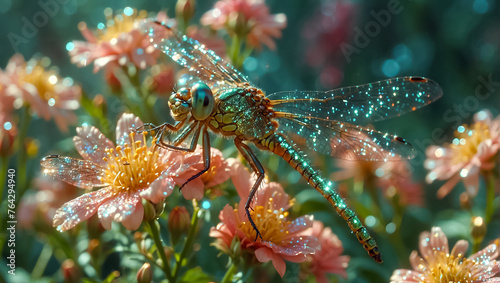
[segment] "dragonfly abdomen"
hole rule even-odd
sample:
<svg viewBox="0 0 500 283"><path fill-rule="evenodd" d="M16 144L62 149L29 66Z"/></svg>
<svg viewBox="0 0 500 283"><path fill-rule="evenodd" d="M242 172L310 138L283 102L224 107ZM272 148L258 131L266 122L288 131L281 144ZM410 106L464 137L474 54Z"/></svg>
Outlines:
<svg viewBox="0 0 500 283"><path fill-rule="evenodd" d="M358 240L369 254L373 258L378 262L382 262L381 256L379 252L376 242L371 236L368 231L363 225L354 211L350 209L342 198L333 188L333 183L321 177L318 171L313 168L301 152L288 142L286 138L279 134L275 134L261 140L258 146L264 149L271 151L280 156L297 171L298 171L309 184L318 191L329 201L336 211L347 223L352 232L355 233Z"/></svg>

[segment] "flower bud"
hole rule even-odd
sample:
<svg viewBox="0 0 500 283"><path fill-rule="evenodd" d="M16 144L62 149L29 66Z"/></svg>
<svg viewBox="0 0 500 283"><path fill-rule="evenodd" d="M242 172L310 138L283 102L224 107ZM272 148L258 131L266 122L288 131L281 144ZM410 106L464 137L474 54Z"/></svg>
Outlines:
<svg viewBox="0 0 500 283"><path fill-rule="evenodd" d="M470 210L472 206L471 207L471 202L468 194L464 192L460 194L460 204L462 208L462 209L466 210Z"/></svg>
<svg viewBox="0 0 500 283"><path fill-rule="evenodd" d="M8 156L12 154L13 152L13 147L15 139L17 132L17 128L10 122L6 122L2 125L0 125L0 156Z"/></svg>
<svg viewBox="0 0 500 283"><path fill-rule="evenodd" d="M250 32L251 28L250 24L245 17L243 13L235 11L234 11L229 14L227 21L228 29L228 30L241 37L246 37L246 35Z"/></svg>
<svg viewBox="0 0 500 283"><path fill-rule="evenodd" d="M195 12L195 1L193 0L178 0L175 8L176 10L176 16L178 20L182 18L182 21L186 26L190 19L194 16Z"/></svg>
<svg viewBox="0 0 500 283"><path fill-rule="evenodd" d="M172 241L174 244L177 242L181 235L188 232L191 224L191 218L186 208L182 206L176 206L169 214L168 222L167 226L172 236Z"/></svg>
<svg viewBox="0 0 500 283"><path fill-rule="evenodd" d="M87 248L87 252L90 254L91 258L95 258L93 259L99 258L101 252L100 245L100 241L97 239L91 239L89 243Z"/></svg>
<svg viewBox="0 0 500 283"><path fill-rule="evenodd" d="M80 272L74 263L72 259L67 259L65 260L64 260L61 266L61 267L63 274L64 282L79 282L80 280Z"/></svg>
<svg viewBox="0 0 500 283"><path fill-rule="evenodd" d="M161 201L157 203L153 203L148 200L142 199L142 203L144 208L144 213L143 220L145 221L149 221L155 219L157 219L163 212L164 207L164 203L165 202Z"/></svg>
<svg viewBox="0 0 500 283"><path fill-rule="evenodd" d="M481 217L472 217L472 221L471 222L472 226L472 230L471 232L473 241L478 244L482 242L486 234L487 230L486 225L483 218Z"/></svg>
<svg viewBox="0 0 500 283"><path fill-rule="evenodd" d="M153 275L152 272L151 265L148 263L144 263L137 273L137 282L140 283L150 283L152 280Z"/></svg>
<svg viewBox="0 0 500 283"><path fill-rule="evenodd" d="M167 65L156 65L151 68L151 75L145 79L144 84L146 88L150 91L158 94L159 95L169 95L172 93L175 83L175 74L174 70L171 66Z"/></svg>

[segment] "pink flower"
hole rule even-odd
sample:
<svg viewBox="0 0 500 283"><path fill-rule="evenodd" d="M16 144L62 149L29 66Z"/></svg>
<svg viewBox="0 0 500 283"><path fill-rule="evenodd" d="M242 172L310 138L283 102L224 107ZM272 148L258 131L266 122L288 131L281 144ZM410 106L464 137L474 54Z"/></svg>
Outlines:
<svg viewBox="0 0 500 283"><path fill-rule="evenodd" d="M56 213L56 210L60 207L67 201L71 200L77 196L77 188L61 181L54 181L53 179L46 176L44 176L34 179L34 185L37 190L35 193L24 195L20 203L19 210L19 221L20 227L27 229L31 229L35 226L40 225L40 220L45 225L51 226L53 217Z"/></svg>
<svg viewBox="0 0 500 283"><path fill-rule="evenodd" d="M350 1L324 1L313 15L309 21L305 23L302 32L302 36L307 45L306 53L304 57L305 61L308 65L320 68L321 72L319 76L319 81L324 88L329 89L336 87L343 81L344 75L342 68L346 61L346 57L342 51L342 43L349 42L356 18L357 6Z"/></svg>
<svg viewBox="0 0 500 283"><path fill-rule="evenodd" d="M330 282L326 275L328 273L338 274L347 279L347 274L346 270L349 260L349 256L341 255L343 251L342 243L329 227L324 228L324 224L319 221L314 221L312 231L312 236L317 237L321 247L317 252L309 256L309 260L301 264L302 270L305 275L310 274L314 274L317 283L326 283Z"/></svg>
<svg viewBox="0 0 500 283"><path fill-rule="evenodd" d="M41 163L45 173L82 188L102 187L100 189L85 194L66 203L56 211L53 223L61 231L68 230L97 213L104 228L110 229L112 221L121 222L128 230L136 230L142 222L144 210L140 199L145 199L155 203L162 201L171 194L176 184L182 184L190 177L198 172L193 166L199 164L202 160L200 151L190 154L162 149L154 144L148 145L146 139L147 133L137 134L132 131L143 124L140 119L131 114L123 114L117 125L117 147L109 140L95 127L85 125L77 129L78 136L74 137L75 146L83 159L74 159L69 157L49 156L43 159ZM197 187L203 183L191 182L183 188L183 193L187 194L190 190L204 190Z"/></svg>
<svg viewBox="0 0 500 283"><path fill-rule="evenodd" d="M105 9L105 14L107 18L106 24L101 23L95 32L90 31L86 24L82 22L77 27L88 42L78 41L73 41L73 47L68 51L71 57L71 61L79 66L87 66L94 61L94 73L108 64L113 63L122 66L132 63L138 68L142 69L155 64L160 52L154 48L148 40L146 35L137 28L138 21L147 18L147 11L138 11L127 6L123 12L113 17L110 9ZM166 15L161 12L158 16L158 20L166 20Z"/></svg>
<svg viewBox="0 0 500 283"><path fill-rule="evenodd" d="M271 15L267 6L263 0L221 0L216 2L213 9L205 13L201 19L201 23L210 27L216 30L228 28L231 33L235 33L241 36L245 36L250 44L255 47L261 48L262 43L272 49L276 48L273 38L277 38L281 37L281 30L286 27L286 16L282 14Z"/></svg>
<svg viewBox="0 0 500 283"><path fill-rule="evenodd" d="M500 272L500 262L496 260L499 254L498 244L491 244L482 250L474 254L467 258L464 255L468 248L468 242L464 240L457 241L450 254L447 237L439 227L433 227L430 232L423 232L420 236L419 246L421 258L417 251L413 251L410 256L410 262L413 270L401 269L395 270L391 278L391 283L404 282L468 282L472 283L479 282L500 282L500 277L494 275Z"/></svg>
<svg viewBox="0 0 500 283"><path fill-rule="evenodd" d="M342 170L331 174L331 178L336 181L354 178L354 182L365 182L382 189L386 197L391 198L398 195L401 203L407 205L423 205L424 197L421 185L411 181L412 176L408 164L405 160L382 162L365 161L361 160L356 161L342 160L338 160L337 164Z"/></svg>
<svg viewBox="0 0 500 283"><path fill-rule="evenodd" d="M256 232L250 224L245 213L244 206L251 187L255 181L244 167L239 162L232 179L241 198L240 203L234 209L227 204L219 214L220 223L210 231L210 236L217 238L216 247L229 254L232 241L237 240L241 249L253 255L260 262L271 261L281 277L285 274L286 267L285 260L293 262L302 262L306 260L308 255L312 254L320 247L316 238L311 235L312 217L308 216L300 217L294 220L289 220L287 211L294 203L278 183L266 183L261 186L253 200L251 214L254 221L262 236L262 240L258 239L255 242Z"/></svg>
<svg viewBox="0 0 500 283"><path fill-rule="evenodd" d="M500 148L500 116L492 120L491 114L486 111L480 111L474 115L474 124L459 126L455 134L455 138L451 144L444 147L431 146L426 149L427 159L423 165L430 171L426 177L426 181L430 183L436 180L448 180L437 192L438 197L442 198L448 194L456 185L461 180L463 180L468 196L476 196L479 186L479 171L490 171L495 167L496 163L495 157Z"/></svg>
<svg viewBox="0 0 500 283"><path fill-rule="evenodd" d="M68 131L68 124L77 122L77 118L73 111L79 108L79 102L81 95L81 90L79 86L74 86L72 78L61 78L55 68L47 69L51 60L45 57L37 59L33 58L26 63L21 55L17 54L10 59L5 70L0 72L0 97L5 105L0 107L9 112L14 108L19 108L24 104L28 104L31 110L41 117L46 120L53 118L58 127L63 131Z"/></svg>

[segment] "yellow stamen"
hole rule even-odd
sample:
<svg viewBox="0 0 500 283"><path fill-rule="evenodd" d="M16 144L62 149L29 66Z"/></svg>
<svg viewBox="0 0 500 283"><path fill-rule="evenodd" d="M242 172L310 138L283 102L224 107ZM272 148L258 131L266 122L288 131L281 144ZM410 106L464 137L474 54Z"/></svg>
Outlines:
<svg viewBox="0 0 500 283"><path fill-rule="evenodd" d="M451 145L454 154L452 162L455 164L466 162L470 160L473 156L477 154L479 145L483 142L491 138L489 126L483 122L477 122L470 126L471 127L463 126L459 127L459 130L455 134L456 137Z"/></svg>
<svg viewBox="0 0 500 283"><path fill-rule="evenodd" d="M137 10L133 9L133 13L130 15L123 13L116 15L113 17L111 12L105 13L107 18L106 25L106 29L97 29L97 33L99 40L105 42L110 42L117 39L121 33L127 33L136 28L136 22L143 19L147 18L147 11L142 10L138 12Z"/></svg>
<svg viewBox="0 0 500 283"><path fill-rule="evenodd" d="M252 219L260 232L264 241L268 241L278 245L282 245L284 240L289 234L288 230L292 222L287 219L288 215L288 211L285 211L282 207L278 210L274 209L274 198L269 198L265 206L255 206L250 212ZM256 232L251 225L249 221L240 221L240 228L249 239L255 239L256 236ZM293 204L294 200L290 200L290 204ZM235 210L235 214L238 215L237 208Z"/></svg>
<svg viewBox="0 0 500 283"><path fill-rule="evenodd" d="M473 261L463 257L461 254L456 257L445 253L436 251L433 255L433 260L431 260L435 263L429 266L429 278L431 283L465 282L473 282L478 279L472 272L473 268L477 263Z"/></svg>
<svg viewBox="0 0 500 283"><path fill-rule="evenodd" d="M142 141L134 141L136 133L131 131L129 134L130 144L125 144L124 147L120 146L114 148L106 149L107 156L102 159L108 164L103 181L111 185L115 193L126 191L133 192L148 187L154 180L158 178L168 165L161 162L161 155L156 146L148 146L146 139L147 132L142 133ZM152 141L154 145L155 140Z"/></svg>
<svg viewBox="0 0 500 283"><path fill-rule="evenodd" d="M24 68L21 68L18 74L20 81L33 85L37 90L41 98L47 101L51 99L57 99L56 92L55 93L57 83L60 79L55 71L51 70L46 70L42 65L41 59L36 61L31 61L24 66ZM55 104L55 100L51 102Z"/></svg>

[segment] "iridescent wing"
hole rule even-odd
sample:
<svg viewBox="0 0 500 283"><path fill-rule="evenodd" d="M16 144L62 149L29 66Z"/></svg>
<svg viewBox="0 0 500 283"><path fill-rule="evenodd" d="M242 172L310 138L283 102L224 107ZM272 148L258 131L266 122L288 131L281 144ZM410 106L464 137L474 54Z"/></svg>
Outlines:
<svg viewBox="0 0 500 283"><path fill-rule="evenodd" d="M202 80L211 88L214 94L219 93L218 90L226 88L234 88L244 83L249 83L246 77L234 68L230 63L226 62L211 50L205 48L205 46L197 41L182 34L174 28L151 19L146 19L141 23L140 28L149 38L154 47L160 50L180 65L188 69L189 74Z"/></svg>
<svg viewBox="0 0 500 283"><path fill-rule="evenodd" d="M415 110L432 102L442 96L442 91L438 84L431 80L419 77L401 77L368 84L337 89L323 92L311 91L297 91L281 92L269 95L279 125L278 131L305 149L310 149L338 158L350 160L369 160L373 161L394 160L414 157L416 153L415 149L403 139L397 136L379 132L368 128L352 124L365 124L384 119L395 117L407 112Z"/></svg>
<svg viewBox="0 0 500 283"><path fill-rule="evenodd" d="M61 156L59 155L50 155L41 159L41 166L44 167L43 173L46 174L75 186L82 188L88 188L108 186L110 184L103 184L102 177L104 174L104 169L98 165L90 161Z"/></svg>
<svg viewBox="0 0 500 283"><path fill-rule="evenodd" d="M317 117L328 120L333 120L365 125L373 122L398 116L407 112L413 111L434 101L442 96L442 90L437 83L429 79L421 77L400 77L367 84L342 88L326 91L287 91L274 93L268 96L275 111L291 113L298 115Z"/></svg>

